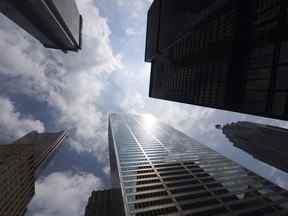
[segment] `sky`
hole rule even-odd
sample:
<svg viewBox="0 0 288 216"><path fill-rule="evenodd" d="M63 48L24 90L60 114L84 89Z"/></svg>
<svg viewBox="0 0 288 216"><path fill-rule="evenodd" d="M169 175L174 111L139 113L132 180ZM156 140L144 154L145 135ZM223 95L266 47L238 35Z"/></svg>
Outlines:
<svg viewBox="0 0 288 216"><path fill-rule="evenodd" d="M144 62L145 37L146 29L146 14L152 0L77 0L77 4L84 20L83 35L83 49L77 53L70 52L66 54L56 50L46 49L37 41L1 14L0 16L0 143L8 143L33 130L40 132L49 131L57 131L67 128L72 130L69 137L38 180L36 184L36 194L30 205L27 215L44 216L76 216L83 215L85 205L92 190L104 189L109 187L109 164L107 138L107 117L109 112L122 112L136 114L150 113L159 119L167 123L244 165L250 167L259 173L288 188L287 176L279 171L255 161L250 157L231 148L226 139L221 133L214 133L216 124L222 124L245 120L285 127L288 127L286 122L183 104L149 98L148 92L150 73L150 65Z"/></svg>

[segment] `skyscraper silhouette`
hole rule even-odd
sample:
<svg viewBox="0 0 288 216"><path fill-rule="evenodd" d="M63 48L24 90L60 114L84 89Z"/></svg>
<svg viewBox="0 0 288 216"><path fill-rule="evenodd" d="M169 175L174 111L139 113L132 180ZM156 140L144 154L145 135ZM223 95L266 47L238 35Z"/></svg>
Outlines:
<svg viewBox="0 0 288 216"><path fill-rule="evenodd" d="M288 137L288 130L283 128L267 125L250 122L239 122L235 123L227 124L222 127L223 132L229 140L233 143L235 147L239 148L251 155L257 159L277 168L282 170L288 172L288 162L287 157L288 147L287 143Z"/></svg>
<svg viewBox="0 0 288 216"><path fill-rule="evenodd" d="M191 138L167 125L159 122L150 116L138 116L111 114L109 120L109 145L112 182L112 188L117 191L122 197L126 215L208 215L252 215L279 215L287 213L288 192L258 176Z"/></svg>
<svg viewBox="0 0 288 216"><path fill-rule="evenodd" d="M188 7L166 8L166 0L154 0L148 13L147 35L145 60L152 63L150 85L150 97L238 112L280 119L288 120L287 85L288 76L286 72L288 59L287 0L261 0L257 1L245 0L226 0L206 1L200 8L197 1L184 0L182 1L170 0L180 5L195 4L198 10L194 11ZM176 24L169 22L175 19ZM183 16L183 14L190 14L190 16Z"/></svg>
<svg viewBox="0 0 288 216"><path fill-rule="evenodd" d="M46 133L40 134L36 132L32 132L19 139L12 144L4 145L0 145L0 192L0 216L22 216L25 214L26 208L35 193L35 180L45 163L52 155L63 141L66 135L65 131L57 133Z"/></svg>

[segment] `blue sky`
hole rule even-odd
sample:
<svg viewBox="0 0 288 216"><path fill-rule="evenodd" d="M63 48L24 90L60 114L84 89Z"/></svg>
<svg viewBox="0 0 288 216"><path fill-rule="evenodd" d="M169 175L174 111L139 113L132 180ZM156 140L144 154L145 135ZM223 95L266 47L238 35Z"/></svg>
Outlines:
<svg viewBox="0 0 288 216"><path fill-rule="evenodd" d="M107 141L107 112L150 113L191 136L249 167L283 185L288 185L286 176L281 172L255 161L250 157L232 148L224 136L220 133L215 133L215 125L242 120L246 120L288 127L285 122L182 104L148 98L149 77L150 65L144 62L144 55L146 24L146 16L151 0L78 0L77 3L84 18L83 41L83 49L78 53L71 53L65 54L60 51L45 49L34 39L1 14L0 17L0 116L0 138L2 143L7 143L19 137L32 130L43 131L56 131L65 128L71 128L73 132L36 184L36 194L30 206L29 215L41 216L60 215L78 216L83 214L84 207L91 191L109 186L109 171Z"/></svg>

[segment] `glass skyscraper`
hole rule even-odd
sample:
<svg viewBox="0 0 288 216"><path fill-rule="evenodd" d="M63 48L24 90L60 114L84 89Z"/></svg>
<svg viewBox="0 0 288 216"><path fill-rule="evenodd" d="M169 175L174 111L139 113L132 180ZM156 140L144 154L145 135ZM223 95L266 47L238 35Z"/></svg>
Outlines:
<svg viewBox="0 0 288 216"><path fill-rule="evenodd" d="M254 173L246 169L179 131L165 124L159 122L151 116L139 116L111 114L109 118L109 144L112 181L112 188L122 194L125 214L141 216L152 215L208 215L249 215L253 216L260 215L288 215L288 192Z"/></svg>

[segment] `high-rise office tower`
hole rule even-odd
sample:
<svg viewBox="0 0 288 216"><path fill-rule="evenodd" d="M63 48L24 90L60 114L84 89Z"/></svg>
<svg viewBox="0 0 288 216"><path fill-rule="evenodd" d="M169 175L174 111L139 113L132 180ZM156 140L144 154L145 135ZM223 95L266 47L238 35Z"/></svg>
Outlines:
<svg viewBox="0 0 288 216"><path fill-rule="evenodd" d="M48 161L62 143L65 138L67 135L67 131L63 131L55 133L38 133L34 131L32 132L31 132L14 142L14 144L23 144L21 145L31 144L33 145L34 161L35 176L36 174L37 176L40 170L41 172L41 167L47 164L44 162Z"/></svg>
<svg viewBox="0 0 288 216"><path fill-rule="evenodd" d="M260 216L265 215L284 215L288 213L288 192L269 182L263 178L251 172L191 138L179 131L148 116L138 116L111 114L109 120L109 144L112 184L113 188L121 193L126 215L144 216L149 215L195 215L199 216L226 215Z"/></svg>
<svg viewBox="0 0 288 216"><path fill-rule="evenodd" d="M34 194L34 184L35 180L34 175L34 161L33 146L28 144L24 146L25 145L14 144L16 145L0 145L0 192L0 216L21 216L25 214L26 207L32 198Z"/></svg>
<svg viewBox="0 0 288 216"><path fill-rule="evenodd" d="M221 128L226 137L238 148L239 148L251 155L257 159L277 168L282 170L288 172L288 162L287 157L288 147L287 143L288 137L288 130L283 128L268 125L260 124L249 122L238 122L236 123L226 124Z"/></svg>
<svg viewBox="0 0 288 216"><path fill-rule="evenodd" d="M121 193L118 189L108 189L110 190L97 191L93 191L90 196L85 211L85 216L111 216L115 215L120 216L125 216L125 215Z"/></svg>
<svg viewBox="0 0 288 216"><path fill-rule="evenodd" d="M40 134L36 132L32 132L14 142L14 143L6 145L0 145L0 192L0 216L22 216L25 214L26 208L33 196L35 191L35 179L43 167L48 158L50 158L55 150L62 142L66 135L66 132L54 133L46 133Z"/></svg>
<svg viewBox="0 0 288 216"><path fill-rule="evenodd" d="M152 63L150 85L150 97L238 112L280 119L288 120L287 85L288 76L287 74L288 50L287 0L219 0L207 2L198 13L190 13L191 17L181 16L181 19L174 19L179 21L178 25L170 25L170 20L175 18L163 5L165 0L155 0L148 12L146 51L145 60ZM180 1L170 0L179 4L198 4L203 1L194 1L186 0Z"/></svg>
<svg viewBox="0 0 288 216"><path fill-rule="evenodd" d="M64 51L78 51L81 47L82 19L81 15L79 13L75 0L31 0L27 1L11 0L0 0L0 11L10 19L41 42L45 47L49 48L60 49Z"/></svg>
<svg viewBox="0 0 288 216"><path fill-rule="evenodd" d="M181 1L181 2L174 0L164 1L166 0L155 0L152 4L148 12L147 27L146 50L145 59L150 62L155 57L166 50L170 46L175 42L175 40L182 36L182 34L188 31L191 24L198 16L200 12L215 0L189 1Z"/></svg>

